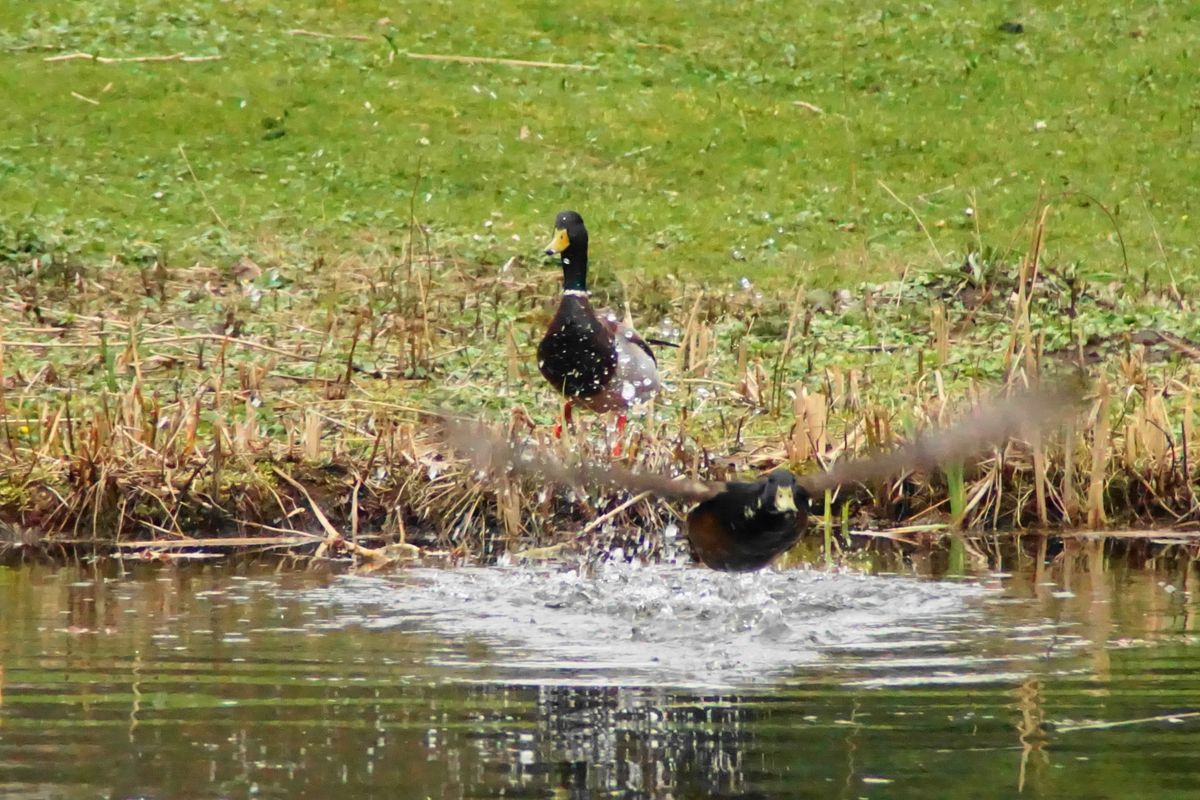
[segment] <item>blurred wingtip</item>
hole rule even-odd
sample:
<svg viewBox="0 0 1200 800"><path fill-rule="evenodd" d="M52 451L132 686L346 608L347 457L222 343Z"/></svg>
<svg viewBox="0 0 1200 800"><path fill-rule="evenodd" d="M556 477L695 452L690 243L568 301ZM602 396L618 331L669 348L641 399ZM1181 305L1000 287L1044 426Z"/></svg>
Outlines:
<svg viewBox="0 0 1200 800"><path fill-rule="evenodd" d="M456 415L439 415L437 423L443 440L457 454L471 463L478 470L488 473L515 471L527 475L535 475L554 483L573 485L593 484L620 488L637 492L647 492L662 497L698 502L713 496L724 488L725 484L645 472L637 472L620 465L587 463L568 465L537 441L514 441L512 435L505 435L481 421Z"/></svg>
<svg viewBox="0 0 1200 800"><path fill-rule="evenodd" d="M890 451L836 464L826 472L800 477L800 483L810 492L820 492L850 483L885 480L910 470L931 469L976 456L985 449L1023 435L1031 435L1060 424L1082 412L1094 386L1084 373L1072 373L1042 380L984 401L973 410L948 427L926 431L909 443Z"/></svg>

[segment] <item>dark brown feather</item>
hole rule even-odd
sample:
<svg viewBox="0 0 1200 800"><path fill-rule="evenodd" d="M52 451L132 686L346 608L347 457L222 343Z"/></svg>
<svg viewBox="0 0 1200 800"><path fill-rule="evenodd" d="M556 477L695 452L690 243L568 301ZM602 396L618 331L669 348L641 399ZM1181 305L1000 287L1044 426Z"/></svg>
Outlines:
<svg viewBox="0 0 1200 800"><path fill-rule="evenodd" d="M761 569L792 547L801 537L807 525L809 496L797 483L794 475L786 469L778 469L754 481L729 483L724 491L698 504L687 516L687 536L695 554L701 562L713 569L733 571L747 571ZM779 508L775 501L780 491L792 499L789 508Z"/></svg>
<svg viewBox="0 0 1200 800"><path fill-rule="evenodd" d="M1028 390L984 404L946 429L924 432L910 443L888 452L839 463L824 473L801 476L800 482L814 496L843 485L885 480L907 471L932 469L973 457L987 447L999 444L1023 432L1033 433L1078 411L1083 392L1082 384L1068 382Z"/></svg>
<svg viewBox="0 0 1200 800"><path fill-rule="evenodd" d="M510 470L521 474L538 475L553 483L572 485L599 485L620 487L637 492L648 491L662 497L698 502L716 495L725 488L725 482L708 482L685 478L673 478L660 474L635 472L623 467L590 465L568 466L544 448L534 443L514 445L495 431L477 422L444 416L442 420L444 436L453 449L470 457L478 468L491 472Z"/></svg>

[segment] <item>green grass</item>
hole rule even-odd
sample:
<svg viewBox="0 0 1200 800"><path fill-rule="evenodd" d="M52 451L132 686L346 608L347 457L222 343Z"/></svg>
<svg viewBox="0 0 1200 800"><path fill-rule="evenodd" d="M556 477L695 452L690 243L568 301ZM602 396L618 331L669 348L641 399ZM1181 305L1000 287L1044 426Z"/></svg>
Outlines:
<svg viewBox="0 0 1200 800"><path fill-rule="evenodd" d="M853 3L652 3L628 12L596 0L491 4L346 2L287 7L261 2L52 3L40 1L0 5L0 97L0 244L26 254L54 250L91 257L162 251L177 259L258 251L278 242L324 252L392 250L404 246L410 209L434 231L435 246L488 262L536 252L556 210L574 206L589 220L598 267L624 277L676 275L689 280L724 282L746 276L760 282L835 286L893 277L908 264L946 261L978 245L1019 246L1038 196L1082 191L1116 214L1134 272L1187 279L1195 260L1195 206L1200 196L1199 92L1194 81L1196 5L1088 0L1022 14L1023 35L996 29L1013 14L1011 3L895 3L882 8ZM1093 276L1125 270L1113 223L1091 200L1073 193L1055 200L1046 255L1051 263L1078 262ZM409 51L582 63L598 69L575 71L420 62L404 56ZM219 62L143 64L46 63L48 55L79 50L105 55L221 54ZM289 36L291 28L367 35L366 42ZM931 242L884 186L913 207L928 228Z"/></svg>

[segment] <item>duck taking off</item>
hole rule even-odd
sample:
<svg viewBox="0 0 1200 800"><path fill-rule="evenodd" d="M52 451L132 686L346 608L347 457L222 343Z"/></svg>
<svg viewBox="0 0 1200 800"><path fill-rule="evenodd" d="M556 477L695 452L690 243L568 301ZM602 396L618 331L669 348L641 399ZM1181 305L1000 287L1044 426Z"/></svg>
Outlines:
<svg viewBox="0 0 1200 800"><path fill-rule="evenodd" d="M619 436L625 427L627 410L650 399L661 386L655 358L649 344L611 310L595 310L590 301L587 286L588 252L588 233L582 217L575 211L563 211L556 216L553 238L544 252L559 257L563 272L563 292L556 312L538 348L538 366L545 379L565 397L563 417L569 424L573 405L577 404L598 413L618 411L617 431Z"/></svg>
<svg viewBox="0 0 1200 800"><path fill-rule="evenodd" d="M948 428L923 432L906 444L889 451L836 463L829 471L798 475L783 467L748 481L706 481L649 472L637 472L618 465L568 465L534 443L517 445L480 425L446 420L446 434L454 448L471 456L479 468L511 470L541 476L546 482L567 485L595 484L682 500L692 505L687 517L687 537L697 560L710 568L727 571L749 571L763 568L797 543L807 528L811 499L843 486L885 480L912 470L934 470L951 463L961 463L1020 434L1041 430L1080 412L1086 385L1076 380L1029 389L983 404Z"/></svg>

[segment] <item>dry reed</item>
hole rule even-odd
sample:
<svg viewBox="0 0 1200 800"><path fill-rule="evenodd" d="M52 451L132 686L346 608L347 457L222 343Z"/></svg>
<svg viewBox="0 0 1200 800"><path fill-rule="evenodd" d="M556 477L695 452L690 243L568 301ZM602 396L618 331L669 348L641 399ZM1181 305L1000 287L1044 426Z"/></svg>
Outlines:
<svg viewBox="0 0 1200 800"><path fill-rule="evenodd" d="M160 260L148 271L116 266L103 273L75 264L2 262L10 277L0 344L0 544L15 548L50 542L108 547L156 539L199 549L216 536L264 548L263 536L298 551L381 560L425 550L489 557L576 541L653 557L663 545L662 529L681 520L683 506L611 490L556 489L525 475L487 481L440 441L424 413L448 407L493 419L508 435L533 436L572 462L607 462L611 434L603 420L585 417L576 435L549 440L555 398L538 383L529 356L556 294L554 272L469 265L409 249L400 261L290 264L172 269ZM647 282L632 294L682 323L679 352L661 357L670 389L628 435L626 463L641 471L719 479L785 464L803 473L899 443L973 405L991 381L1019 386L1060 369L1062 352L1046 353L1044 316L1054 299L1041 256L1046 216L1039 214L1029 255L1012 270L996 267L985 292L950 279L920 284L928 329L895 328L914 307L866 300L857 306L872 330L918 337L912 354L875 343L857 346L855 363L830 357L821 344L837 321L804 295L682 290ZM1002 528L1150 523L1194 526L1200 516L1194 485L1196 346L1173 334L1129 345L1089 365L1097 386L1086 417L1055 436L1013 440L962 468L961 503L954 509L967 536ZM845 487L830 499L826 525L840 527L842 545L864 529L947 521L946 475L934 469L874 485ZM1000 318L1005 345L993 380L964 376L958 354L984 313ZM302 298L271 287L265 278L272 270L281 282L310 283ZM182 307L206 307L205 322L176 323ZM874 546L902 547L906 537L863 537ZM1170 369L1152 353L1164 342L1171 348ZM941 527L916 536L941 538Z"/></svg>

